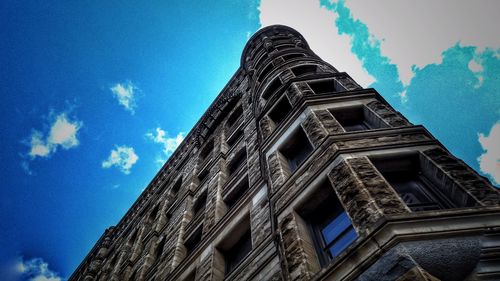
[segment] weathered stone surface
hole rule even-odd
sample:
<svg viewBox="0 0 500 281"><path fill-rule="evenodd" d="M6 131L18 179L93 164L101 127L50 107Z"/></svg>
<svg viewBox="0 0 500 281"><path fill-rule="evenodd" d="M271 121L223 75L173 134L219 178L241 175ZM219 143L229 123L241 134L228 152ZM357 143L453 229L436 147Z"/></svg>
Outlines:
<svg viewBox="0 0 500 281"><path fill-rule="evenodd" d="M307 241L303 239L309 236L305 233L301 233L297 215L293 213L291 213L283 218L279 224L279 228L284 249L288 274L291 280L309 280L319 269L319 265L315 257L311 256L311 252L306 250L314 247Z"/></svg>
<svg viewBox="0 0 500 281"><path fill-rule="evenodd" d="M301 124L302 127L306 133L308 138L313 144L315 147L319 146L324 139L326 137L327 133L325 129L321 124L319 120L314 111L310 110L308 110L307 115L305 119Z"/></svg>
<svg viewBox="0 0 500 281"><path fill-rule="evenodd" d="M339 149L357 148L368 147L374 147L382 145L399 144L403 144L422 141L427 141L431 139L423 134L397 134L393 135L389 135L374 137L367 137L360 139L346 140L335 142Z"/></svg>
<svg viewBox="0 0 500 281"><path fill-rule="evenodd" d="M399 278L398 277L397 281L439 281L441 280L433 276L420 267L419 266L415 266Z"/></svg>
<svg viewBox="0 0 500 281"><path fill-rule="evenodd" d="M382 103L378 101L373 101L369 103L366 106L372 110L381 118L392 127L410 126L411 124L402 116L398 113L395 112L387 106Z"/></svg>
<svg viewBox="0 0 500 281"><path fill-rule="evenodd" d="M360 184L366 189L377 206L385 214L393 214L406 213L410 211L406 205L395 191L384 179L379 173L367 157L361 157L359 158L352 158L347 160L348 165L351 167Z"/></svg>
<svg viewBox="0 0 500 281"><path fill-rule="evenodd" d="M500 191L492 186L487 179L480 176L461 161L452 156L444 150L436 148L437 149L430 149L423 152L427 157L435 163L437 167L441 169L443 172L460 186L473 198L478 202L483 205L498 206L500 203Z"/></svg>
<svg viewBox="0 0 500 281"><path fill-rule="evenodd" d="M354 80L347 76L338 76L334 79L339 83L347 90L352 90L361 89L361 88Z"/></svg>
<svg viewBox="0 0 500 281"><path fill-rule="evenodd" d="M276 151L269 156L268 161L269 175L271 176L272 186L273 190L275 190L284 183L291 173L286 159L279 151Z"/></svg>
<svg viewBox="0 0 500 281"><path fill-rule="evenodd" d="M323 126L327 131L330 134L335 134L344 133L345 131L340 124L334 117L329 110L325 109L321 109L323 110L315 110L314 112L317 117L320 121Z"/></svg>
<svg viewBox="0 0 500 281"><path fill-rule="evenodd" d="M275 127L274 123L271 120L266 114L260 121L260 127L261 133L264 139L265 139L271 135L272 131L274 131Z"/></svg>
<svg viewBox="0 0 500 281"><path fill-rule="evenodd" d="M356 176L355 173L347 162L344 161L336 166L328 175L330 180L341 203L351 219L354 227L360 235L366 234L370 226L371 226L383 216L382 210L377 206L374 199Z"/></svg>

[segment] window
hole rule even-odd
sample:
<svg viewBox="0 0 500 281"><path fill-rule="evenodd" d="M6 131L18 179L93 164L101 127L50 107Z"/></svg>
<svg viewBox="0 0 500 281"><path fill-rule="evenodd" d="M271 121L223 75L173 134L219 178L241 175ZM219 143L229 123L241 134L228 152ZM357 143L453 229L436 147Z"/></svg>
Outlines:
<svg viewBox="0 0 500 281"><path fill-rule="evenodd" d="M200 152L200 162L202 162L209 156L212 151L214 147L213 139L210 140L210 141L206 143L206 144Z"/></svg>
<svg viewBox="0 0 500 281"><path fill-rule="evenodd" d="M387 181L394 189L411 210L415 212L421 211L445 209L455 207L453 203L445 196L441 192L437 185L429 178L425 175L421 169L418 154L408 155L403 154L387 157L373 157L371 161Z"/></svg>
<svg viewBox="0 0 500 281"><path fill-rule="evenodd" d="M225 269L226 275L233 271L248 254L252 250L251 233L249 228L239 239L235 244L223 253L225 258Z"/></svg>
<svg viewBox="0 0 500 281"><path fill-rule="evenodd" d="M334 258L341 254L350 244L356 240L357 235L347 214L338 200L331 185L328 180L324 180L318 190L308 202L308 206L303 207L301 211L303 216L307 220L319 258L320 262L323 267L327 265Z"/></svg>
<svg viewBox="0 0 500 281"><path fill-rule="evenodd" d="M163 253L163 249L165 245L165 239L166 238L162 237L160 242L157 246L155 250L155 260L157 263L160 259Z"/></svg>
<svg viewBox="0 0 500 281"><path fill-rule="evenodd" d="M295 58L304 57L304 54L297 53L293 53L291 54L283 55L282 57L285 61L290 60Z"/></svg>
<svg viewBox="0 0 500 281"><path fill-rule="evenodd" d="M339 91L343 90L334 79L328 79L326 80L322 80L310 82L308 83L309 87L313 90L314 93L319 94L330 93Z"/></svg>
<svg viewBox="0 0 500 281"><path fill-rule="evenodd" d="M276 49L280 51L283 50L288 49L295 48L295 45L293 44L284 44L276 46Z"/></svg>
<svg viewBox="0 0 500 281"><path fill-rule="evenodd" d="M299 65L301 66L293 67L291 70L293 74L297 77L306 74L314 74L317 70L317 66L315 65Z"/></svg>
<svg viewBox="0 0 500 281"><path fill-rule="evenodd" d="M243 134L243 128L241 127L237 130L227 138L227 141L226 141L229 147L232 147L240 138Z"/></svg>
<svg viewBox="0 0 500 281"><path fill-rule="evenodd" d="M248 189L249 188L248 177L246 177L240 182L225 196L224 201L228 209L231 209L239 200Z"/></svg>
<svg viewBox="0 0 500 281"><path fill-rule="evenodd" d="M246 156L247 156L245 147L242 148L235 156L228 165L228 169L229 175L230 176L242 166L245 161L246 163Z"/></svg>
<svg viewBox="0 0 500 281"><path fill-rule="evenodd" d="M180 188L182 184L182 177L180 177L175 183L172 187L171 191L172 195L176 195L180 189Z"/></svg>
<svg viewBox="0 0 500 281"><path fill-rule="evenodd" d="M292 172L296 170L305 160L309 155L312 152L313 148L306 135L300 126L290 137L287 141L280 149L280 151L284 157L288 160L289 167Z"/></svg>
<svg viewBox="0 0 500 281"><path fill-rule="evenodd" d="M184 279L182 280L185 281L195 281L196 279L195 280L196 274L196 270L192 270L194 271L192 272Z"/></svg>
<svg viewBox="0 0 500 281"><path fill-rule="evenodd" d="M281 123L292 109L292 107L286 96L287 95L284 95L269 113L268 115L271 120L277 125Z"/></svg>
<svg viewBox="0 0 500 281"><path fill-rule="evenodd" d="M209 171L208 167L206 167L197 175L199 176L197 176L200 183L204 182L204 181L207 177L209 173Z"/></svg>
<svg viewBox="0 0 500 281"><path fill-rule="evenodd" d="M271 71L274 66L272 63L269 63L262 71L260 75L259 74L258 82L261 82L264 77L270 72L271 72Z"/></svg>
<svg viewBox="0 0 500 281"><path fill-rule="evenodd" d="M158 206L157 204L149 215L148 217L148 221L149 223L153 223L157 216L159 208L159 203Z"/></svg>
<svg viewBox="0 0 500 281"><path fill-rule="evenodd" d="M228 118L227 122L227 126L229 129L232 125L236 124L235 123L243 113L242 107L240 105Z"/></svg>
<svg viewBox="0 0 500 281"><path fill-rule="evenodd" d="M203 211L204 211L206 205L207 195L207 191L205 190L197 199L194 203L193 206L193 217L195 217Z"/></svg>
<svg viewBox="0 0 500 281"><path fill-rule="evenodd" d="M375 115L368 116L367 111L364 106L354 106L346 107L335 109L330 110L332 114L344 129L347 132L368 130L380 127L380 122L375 122Z"/></svg>
<svg viewBox="0 0 500 281"><path fill-rule="evenodd" d="M262 98L266 100L279 88L283 85L282 84L279 78L280 77L277 77L269 84L265 91L262 95Z"/></svg>
<svg viewBox="0 0 500 281"><path fill-rule="evenodd" d="M186 249L186 255L190 255L200 242L202 237L202 226L204 225L200 225L189 238L185 241L184 245Z"/></svg>

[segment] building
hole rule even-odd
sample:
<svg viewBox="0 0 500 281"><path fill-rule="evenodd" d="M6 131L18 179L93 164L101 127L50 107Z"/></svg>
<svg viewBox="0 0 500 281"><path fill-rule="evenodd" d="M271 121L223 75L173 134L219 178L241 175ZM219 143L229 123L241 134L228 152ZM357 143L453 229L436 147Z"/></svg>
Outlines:
<svg viewBox="0 0 500 281"><path fill-rule="evenodd" d="M500 280L500 193L491 183L451 154L424 127L412 124L393 108L373 89L363 89L350 77L322 60L310 50L306 41L297 31L285 26L270 26L260 30L251 38L244 49L240 67L210 107L118 224L105 232L69 280L404 280Z"/></svg>

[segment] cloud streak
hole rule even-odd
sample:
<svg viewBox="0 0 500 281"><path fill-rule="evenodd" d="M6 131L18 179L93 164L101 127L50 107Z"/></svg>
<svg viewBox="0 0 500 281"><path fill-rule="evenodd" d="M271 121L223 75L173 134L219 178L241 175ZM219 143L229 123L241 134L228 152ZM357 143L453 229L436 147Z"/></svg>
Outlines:
<svg viewBox="0 0 500 281"><path fill-rule="evenodd" d="M139 89L130 81L127 81L123 83L117 83L110 88L113 95L124 108L132 114L136 113L135 112L136 104L135 97L136 99L136 94Z"/></svg>
<svg viewBox="0 0 500 281"><path fill-rule="evenodd" d="M130 174L132 166L137 162L139 158L135 152L134 148L123 145L124 146L115 146L115 149L111 150L110 154L108 158L102 162L102 168L108 168L115 167L119 169L122 173L126 174Z"/></svg>
<svg viewBox="0 0 500 281"><path fill-rule="evenodd" d="M159 127L155 129L155 132L148 132L146 135L147 138L151 140L155 143L162 144L163 146L163 151L164 157L158 158L156 162L164 163L180 144L184 138L184 132L178 133L176 137L169 137L167 132Z"/></svg>
<svg viewBox="0 0 500 281"><path fill-rule="evenodd" d="M63 280L58 273L50 269L48 263L41 258L36 258L24 260L21 256L16 263L14 269L16 275L20 275L23 279L21 280L34 281L61 281Z"/></svg>

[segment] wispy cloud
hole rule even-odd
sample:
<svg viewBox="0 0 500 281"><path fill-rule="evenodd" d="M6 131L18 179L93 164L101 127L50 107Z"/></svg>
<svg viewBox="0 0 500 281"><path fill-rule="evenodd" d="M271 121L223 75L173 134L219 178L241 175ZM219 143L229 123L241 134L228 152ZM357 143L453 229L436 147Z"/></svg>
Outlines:
<svg viewBox="0 0 500 281"><path fill-rule="evenodd" d="M139 89L130 81L128 81L121 83L117 83L110 88L111 91L114 96L123 107L132 114L136 113L135 112L136 104L135 100L136 98L136 94Z"/></svg>
<svg viewBox="0 0 500 281"><path fill-rule="evenodd" d="M125 174L129 174L132 167L137 161L139 158L132 147L130 147L123 145L125 146L116 146L115 149L111 150L110 156L102 162L102 168L109 168L114 166L118 168L122 172Z"/></svg>
<svg viewBox="0 0 500 281"><path fill-rule="evenodd" d="M478 140L482 147L484 152L478 159L479 164L482 171L487 174L491 176L496 184L500 184L500 122L499 120L490 130L489 135L485 135L481 133L478 136Z"/></svg>
<svg viewBox="0 0 500 281"><path fill-rule="evenodd" d="M168 158L175 150L184 139L184 132L178 133L176 137L169 137L168 133L159 127L155 129L155 132L147 132L146 137L156 143L163 144L163 157L158 158L156 162L164 163Z"/></svg>
<svg viewBox="0 0 500 281"><path fill-rule="evenodd" d="M32 160L38 157L43 158L48 158L60 148L67 150L79 146L78 132L84 124L81 121L69 118L66 112L56 115L50 112L49 117L49 122L45 127L50 128L47 133L34 129L32 129L31 135L22 142L29 146L30 150L23 157ZM25 159L21 164L24 170L31 174L28 163Z"/></svg>
<svg viewBox="0 0 500 281"><path fill-rule="evenodd" d="M25 260L21 256L17 261L14 270L16 274L21 276L22 280L33 281L59 281L63 280L58 273L50 269L48 263L41 258L36 258Z"/></svg>

